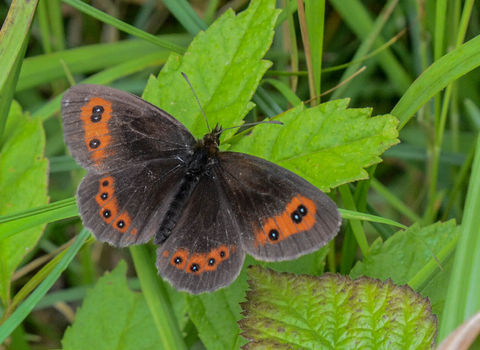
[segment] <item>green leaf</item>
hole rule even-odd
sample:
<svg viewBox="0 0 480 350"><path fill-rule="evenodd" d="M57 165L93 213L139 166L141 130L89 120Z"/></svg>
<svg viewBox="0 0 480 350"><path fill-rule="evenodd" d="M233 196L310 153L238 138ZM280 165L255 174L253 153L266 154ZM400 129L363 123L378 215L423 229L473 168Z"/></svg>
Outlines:
<svg viewBox="0 0 480 350"><path fill-rule="evenodd" d="M328 248L324 247L316 252L303 256L295 260L269 263L256 261L252 257L247 255L245 260L243 269L237 279L228 287L212 293L207 293L196 296L187 294L187 299L190 317L199 331L199 336L204 344L209 349L237 349L239 345L244 344L245 340L239 336L240 332L237 321L241 319L241 309L239 303L244 301L245 291L248 287L247 278L247 267L253 264L261 264L280 272L289 272L300 273L319 274L323 271L324 263Z"/></svg>
<svg viewBox="0 0 480 350"><path fill-rule="evenodd" d="M346 276L328 274L318 277L303 275L298 276L288 273L278 273L255 266L249 269L251 291L247 293L247 302L242 304L244 318L239 323L243 331L242 336L252 340L244 349L426 349L432 348L436 332L436 317L432 314L428 299L422 299L420 295L407 286L395 286L391 280L384 282L366 277L353 280Z"/></svg>
<svg viewBox="0 0 480 350"><path fill-rule="evenodd" d="M75 321L66 331L62 342L63 348L78 349L155 349L160 342L159 335L143 294L133 292L127 287L126 272L126 263L122 260L117 267L110 273L106 273L103 277L99 279L94 288L87 293L81 309L77 310Z"/></svg>
<svg viewBox="0 0 480 350"><path fill-rule="evenodd" d="M380 238L370 247L370 253L362 262L358 262L350 273L350 277L355 278L364 275L374 278L378 278L383 281L390 278L397 284L403 284L407 283L433 258L433 254L437 254L450 242L458 236L460 230L453 219L445 223L437 223L420 229L417 223L408 230L398 232L382 244ZM438 272L420 293L430 298L434 313L438 316L443 310L451 268L451 264L447 264L444 272Z"/></svg>
<svg viewBox="0 0 480 350"><path fill-rule="evenodd" d="M236 16L231 10L226 11L205 33L201 32L193 41L184 56L172 54L157 79L151 76L144 93L143 98L167 111L180 121L197 137L202 137L207 131L206 123L195 98L180 72L186 73L207 116L211 129L217 122L226 127L240 125L244 117L253 106L250 100L261 78L271 63L261 59L271 44L274 33L273 29L278 13L275 9L275 0L253 0L247 10ZM229 130L224 136L232 135L236 130Z"/></svg>
<svg viewBox="0 0 480 350"><path fill-rule="evenodd" d="M47 191L47 182L48 162L43 156L45 141L43 126L40 120L32 119L22 113L20 106L14 102L11 107L0 151L0 216L14 213L31 208L47 204L48 200ZM34 246L41 235L44 226L42 225L30 229L7 239L0 241L0 296L5 303L9 299L10 279L14 271L22 259Z"/></svg>
<svg viewBox="0 0 480 350"><path fill-rule="evenodd" d="M348 99L342 99L325 103L313 108L307 109L301 105L281 115L277 120L283 122L284 126L276 126L265 124L257 125L251 134L243 138L237 143L232 145L230 150L248 153L271 161L296 173L324 191L345 183L368 178L368 175L364 168L380 162L379 155L391 146L398 143L397 119L389 115L378 116L371 119L371 109L347 109Z"/></svg>

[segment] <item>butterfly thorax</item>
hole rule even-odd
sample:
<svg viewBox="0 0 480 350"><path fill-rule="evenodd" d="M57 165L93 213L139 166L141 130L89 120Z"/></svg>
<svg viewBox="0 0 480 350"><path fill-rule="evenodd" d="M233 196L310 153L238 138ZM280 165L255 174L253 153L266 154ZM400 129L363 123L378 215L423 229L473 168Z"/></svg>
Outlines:
<svg viewBox="0 0 480 350"><path fill-rule="evenodd" d="M188 163L186 173L172 202L163 219L155 236L154 243L158 245L162 243L169 237L190 197L201 177L209 175L209 168L213 166L218 160L217 156L219 152L220 136L223 129L217 125L211 132L205 135L203 139L197 140L194 152Z"/></svg>
<svg viewBox="0 0 480 350"><path fill-rule="evenodd" d="M189 162L186 177L190 180L198 180L199 177L204 174L208 167L215 163L216 163L219 150L219 137L221 133L221 128L217 125L214 130L204 136L204 138L198 140L194 150L193 156Z"/></svg>

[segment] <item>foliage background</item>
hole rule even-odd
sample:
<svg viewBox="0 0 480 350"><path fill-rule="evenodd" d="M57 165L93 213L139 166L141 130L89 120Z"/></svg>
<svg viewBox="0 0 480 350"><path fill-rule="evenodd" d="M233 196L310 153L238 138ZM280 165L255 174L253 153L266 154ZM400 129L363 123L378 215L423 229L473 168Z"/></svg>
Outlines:
<svg viewBox="0 0 480 350"><path fill-rule="evenodd" d="M383 162L368 168L369 180L340 186L334 195L341 207L354 211L371 213L413 227L401 236L395 234L396 244L381 244L397 231L389 226L351 220L329 249L277 269L318 275L324 266L317 263L327 256L327 270L356 275L366 274L381 278L391 277L422 291L437 285L442 292L434 309L439 316L446 311L450 316L440 326L439 339L443 338L464 319L480 309L480 302L474 298L480 286L472 266L479 266L480 249L478 242L477 195L476 138L480 126L479 97L479 7L472 1L357 1L353 0L305 1L305 16L298 15L296 1L277 1L277 9L292 8L279 14L272 45L264 57L272 63L253 98L257 107L248 113L247 120L272 117L343 82L348 82L321 98L321 102L349 97L349 108L372 107L374 116L389 113L400 120L400 143L383 153ZM230 304L233 292L241 299L244 288L232 288L221 297L179 297L165 285L157 283L152 266L154 247L148 246L121 251L91 240L75 256L73 248L80 249L88 235L81 228L72 196L84 173L67 154L58 115L60 95L73 81L106 84L142 95L152 74L156 77L172 52L182 55L199 30L204 30L230 6L237 13L248 7L248 1L120 1L113 3L91 2L103 14L74 0L0 3L0 18L5 21L0 34L0 215L0 237L3 241L9 235L28 247L28 254L14 245L1 244L0 294L3 300L2 333L12 336L6 346L16 349L60 347L66 327L73 321L77 307L104 272L112 270L122 258L128 261L128 285L136 291L142 286L148 307L161 311L154 315L156 328L173 329L170 340L175 344L182 337L186 346L213 346L235 347L244 341L238 335L234 314L226 315L232 319L221 328L214 321L220 310L239 308ZM397 274L398 262L406 261L403 252L418 245L418 235L426 242L423 258L405 267L411 273ZM445 265L448 275L441 275L429 254L430 248ZM21 211L47 204L47 192L53 206L25 214ZM17 308L33 289L32 309L30 314L27 302ZM70 253L76 258L67 266L60 261ZM451 221L443 225L434 223L450 219L463 224L461 230ZM5 330L17 316L21 326ZM302 25L309 30L308 46L301 30ZM15 168L7 167L8 159L16 159ZM364 65L366 70L348 81ZM6 17L9 10L13 11L14 21ZM183 316L186 308L191 310L189 319ZM221 338L205 338L203 334L212 334ZM156 301L148 293L165 298ZM357 259L363 261L351 271ZM70 251L63 245L70 241Z"/></svg>

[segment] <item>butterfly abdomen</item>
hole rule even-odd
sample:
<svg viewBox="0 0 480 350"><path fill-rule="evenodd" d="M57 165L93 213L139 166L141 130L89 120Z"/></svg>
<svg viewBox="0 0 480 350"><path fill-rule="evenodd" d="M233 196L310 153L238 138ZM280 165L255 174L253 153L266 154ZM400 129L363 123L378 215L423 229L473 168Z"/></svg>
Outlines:
<svg viewBox="0 0 480 350"><path fill-rule="evenodd" d="M175 195L173 200L164 217L155 235L154 242L157 245L162 244L170 235L173 229L177 223L184 210L188 200L202 176L208 176L210 167L216 163L216 152L212 154L208 148L203 146L203 144L200 140L199 146L195 151L190 161L186 172L178 191Z"/></svg>

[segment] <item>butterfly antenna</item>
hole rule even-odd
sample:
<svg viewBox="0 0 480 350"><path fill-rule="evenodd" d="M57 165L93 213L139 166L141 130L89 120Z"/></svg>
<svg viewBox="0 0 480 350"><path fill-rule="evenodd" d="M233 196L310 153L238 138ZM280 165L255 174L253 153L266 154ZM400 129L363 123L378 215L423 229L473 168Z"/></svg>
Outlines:
<svg viewBox="0 0 480 350"><path fill-rule="evenodd" d="M209 132L211 131L206 115L195 92L192 85L191 84L186 74L182 72L181 73L189 85L192 91L193 95L194 95L201 110L204 116L207 126Z"/></svg>
<svg viewBox="0 0 480 350"><path fill-rule="evenodd" d="M256 126L254 125L263 124L272 124L283 125L283 123L279 121L271 120L267 120L269 121L262 121L251 123L244 124L239 126L229 127L225 129L222 129L222 131L243 127Z"/></svg>

